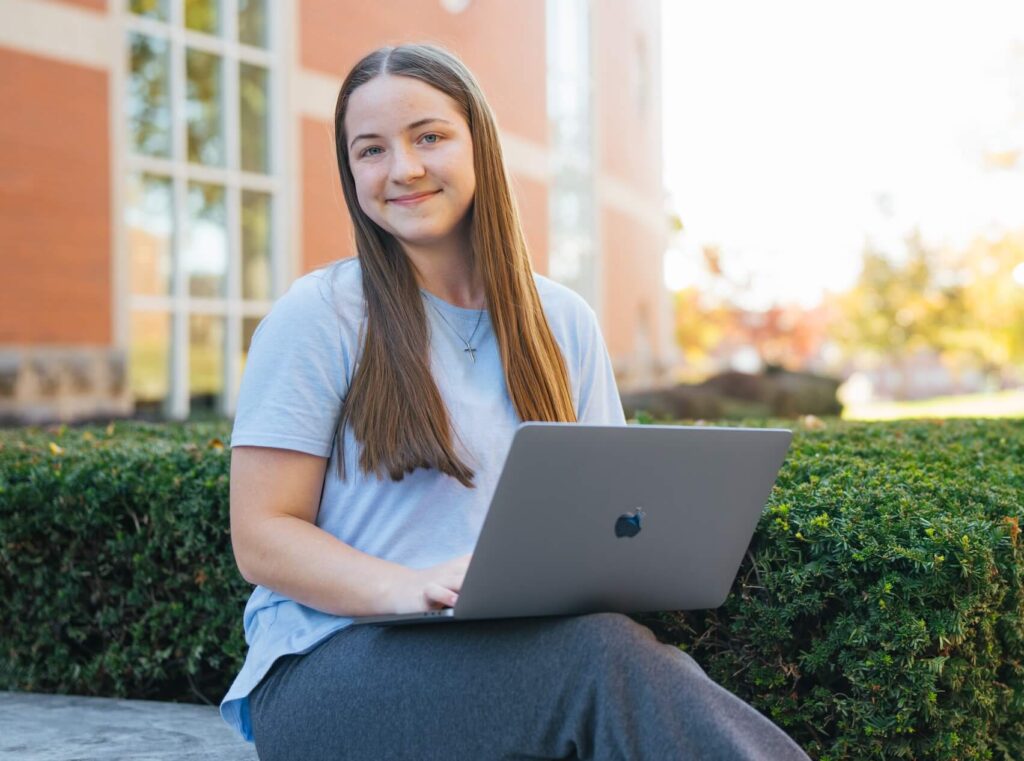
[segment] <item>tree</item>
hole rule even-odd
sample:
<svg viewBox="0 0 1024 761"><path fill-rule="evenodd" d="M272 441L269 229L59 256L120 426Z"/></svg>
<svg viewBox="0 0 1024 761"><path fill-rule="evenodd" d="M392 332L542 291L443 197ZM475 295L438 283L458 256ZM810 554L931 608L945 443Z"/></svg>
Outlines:
<svg viewBox="0 0 1024 761"><path fill-rule="evenodd" d="M970 323L963 326L958 348L972 354L989 369L1009 365L1024 366L1024 284L1015 280L1013 274L1016 267L1024 263L1024 229L1004 235L994 242L984 238L977 238L963 255L961 266L964 273L963 298L964 316Z"/></svg>
<svg viewBox="0 0 1024 761"><path fill-rule="evenodd" d="M950 298L937 278L937 253L924 245L919 233L915 230L906 240L906 254L901 262L870 245L864 247L861 275L855 285L838 299L842 319L833 328L833 338L850 356L867 355L893 365L899 369L905 389L909 382L909 361L913 353L922 349L937 348L938 336L937 318Z"/></svg>
<svg viewBox="0 0 1024 761"><path fill-rule="evenodd" d="M901 261L869 246L864 249L862 270L856 284L838 299L842 317L832 331L833 338L852 356L866 352L901 368L906 377L908 358L921 349L935 351L950 368L976 367L992 374L1009 365L1024 365L1024 288L1013 279L1012 272L1024 259L1024 230L993 242L980 237L963 252L928 247L916 231L906 240L906 255Z"/></svg>

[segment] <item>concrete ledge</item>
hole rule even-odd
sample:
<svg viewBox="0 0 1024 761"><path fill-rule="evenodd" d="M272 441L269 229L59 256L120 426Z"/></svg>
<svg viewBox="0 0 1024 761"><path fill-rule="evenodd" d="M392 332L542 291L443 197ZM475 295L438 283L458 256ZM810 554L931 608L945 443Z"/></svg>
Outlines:
<svg viewBox="0 0 1024 761"><path fill-rule="evenodd" d="M24 761L112 761L119 758L141 761L255 761L257 757L254 746L241 740L220 717L216 707L161 702L10 692L0 692L0 758Z"/></svg>

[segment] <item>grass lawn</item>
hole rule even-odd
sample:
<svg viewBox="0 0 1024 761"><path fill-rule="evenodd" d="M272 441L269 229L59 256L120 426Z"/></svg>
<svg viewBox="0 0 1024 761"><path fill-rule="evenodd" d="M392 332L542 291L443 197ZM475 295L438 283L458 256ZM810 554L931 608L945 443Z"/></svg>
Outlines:
<svg viewBox="0 0 1024 761"><path fill-rule="evenodd" d="M988 418L1005 417L1024 418L1024 389L989 393L941 397L923 400L900 402L876 402L846 406L842 418L846 420L889 420L919 418Z"/></svg>

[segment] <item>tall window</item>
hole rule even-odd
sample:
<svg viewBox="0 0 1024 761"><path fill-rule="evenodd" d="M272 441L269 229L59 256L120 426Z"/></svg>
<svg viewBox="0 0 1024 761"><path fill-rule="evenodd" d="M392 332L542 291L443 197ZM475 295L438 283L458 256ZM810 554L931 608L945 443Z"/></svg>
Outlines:
<svg viewBox="0 0 1024 761"><path fill-rule="evenodd" d="M569 286L585 297L592 307L599 310L598 251L595 162L594 158L593 107L590 20L589 0L547 0L547 54L548 64L547 105L553 176L549 197L550 225L549 273L552 278Z"/></svg>
<svg viewBox="0 0 1024 761"><path fill-rule="evenodd" d="M282 287L280 228L282 189L278 131L271 116L279 106L279 56L272 32L281 5L271 0L126 0L124 19L126 58L124 105L127 141L123 220L124 248L127 253L130 377L138 409L181 419L195 413L232 414L238 383L253 331Z"/></svg>

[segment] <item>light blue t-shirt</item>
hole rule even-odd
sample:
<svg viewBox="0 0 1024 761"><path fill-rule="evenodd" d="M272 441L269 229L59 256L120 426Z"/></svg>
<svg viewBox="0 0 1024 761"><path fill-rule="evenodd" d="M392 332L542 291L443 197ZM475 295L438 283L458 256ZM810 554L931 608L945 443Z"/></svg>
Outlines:
<svg viewBox="0 0 1024 761"><path fill-rule="evenodd" d="M353 257L300 277L261 322L254 333L241 385L230 445L261 446L289 449L330 458L316 525L363 552L414 568L423 568L472 552L519 420L508 394L494 332L487 313L456 307L422 290L429 327L431 370L448 410L458 454L475 473L473 490L434 470L419 469L397 482L362 473L358 465L359 447L350 428L345 434L346 481L337 478L337 448L331 447L340 409L354 371L360 327L365 320L360 264ZM307 607L262 586L256 586L246 606L243 621L248 652L243 666L220 705L221 716L247 740L253 741L247 697L279 656L307 652L329 635L349 625L352 620ZM594 311L574 291L536 274L535 280L547 320L566 361L579 423L626 424L609 358ZM474 363L456 332L468 340L476 326Z"/></svg>

